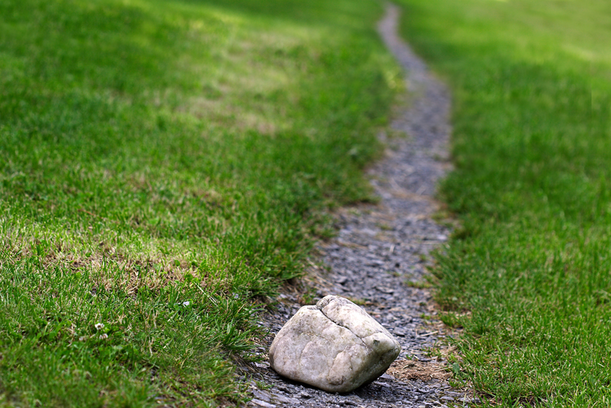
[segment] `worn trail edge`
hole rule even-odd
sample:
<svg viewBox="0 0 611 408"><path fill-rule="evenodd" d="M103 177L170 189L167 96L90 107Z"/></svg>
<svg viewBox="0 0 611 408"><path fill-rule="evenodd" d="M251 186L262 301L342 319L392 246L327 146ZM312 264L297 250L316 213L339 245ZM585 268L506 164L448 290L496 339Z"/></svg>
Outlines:
<svg viewBox="0 0 611 408"><path fill-rule="evenodd" d="M379 31L385 43L405 70L410 103L407 108L397 114L392 126L393 130L405 133L402 137L381 136L387 147L386 158L370 170L370 177L376 192L381 198L380 204L341 210L337 217L338 237L320 248L327 267L312 271L318 286L315 301L328 294L340 295L362 304L364 308L397 338L403 351L387 373L371 384L346 395L332 394L286 380L277 375L266 362L253 364L254 378L273 386L265 390L257 388L253 380L251 406L260 407L406 407L461 406L471 401L468 391L452 389L447 382L449 376L444 361L428 356L427 351L443 336L444 328L434 317L435 312L430 306L430 293L415 283L424 282L429 252L447 240L447 229L431 219L439 207L434 198L437 183L449 167L447 150L450 131L449 117L450 97L446 86L430 74L426 66L398 36L399 8L388 4L384 19L379 23ZM282 326L301 306L291 294L284 294L278 312L264 317L261 323L270 329L269 343Z"/></svg>

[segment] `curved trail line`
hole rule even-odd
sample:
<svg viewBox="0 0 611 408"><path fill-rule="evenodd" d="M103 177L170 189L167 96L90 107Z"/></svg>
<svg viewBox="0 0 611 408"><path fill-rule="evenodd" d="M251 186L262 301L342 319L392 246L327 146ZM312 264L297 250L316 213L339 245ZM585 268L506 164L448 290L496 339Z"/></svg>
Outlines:
<svg viewBox="0 0 611 408"><path fill-rule="evenodd" d="M272 389L260 390L252 383L251 391L254 398L249 405L255 407L360 407L375 408L398 407L434 407L467 405L470 400L464 391L453 390L449 385L443 363L427 357L426 349L434 345L445 328L432 316L436 313L430 309L430 295L426 290L408 286L407 282L422 282L426 271L428 253L447 239L448 231L430 218L439 208L433 197L438 181L448 169L447 148L451 128L449 122L450 98L447 88L429 73L426 66L397 35L399 8L388 4L384 19L379 24L380 35L407 73L410 105L396 115L391 127L405 133L405 137L388 138L385 134L380 136L387 147L386 158L369 171L376 192L381 198L381 204L341 210L337 217L338 237L320 248L329 271L317 270L312 273L317 282L317 299L329 294L344 296L361 302L365 310L390 331L401 344L402 352L389 371L371 384L346 395L332 394L283 379L272 370L267 362L253 364L254 377L272 385ZM284 294L277 314L264 316L261 324L271 329L267 347L282 325L301 307L293 295ZM268 348L262 347L259 352L265 353Z"/></svg>

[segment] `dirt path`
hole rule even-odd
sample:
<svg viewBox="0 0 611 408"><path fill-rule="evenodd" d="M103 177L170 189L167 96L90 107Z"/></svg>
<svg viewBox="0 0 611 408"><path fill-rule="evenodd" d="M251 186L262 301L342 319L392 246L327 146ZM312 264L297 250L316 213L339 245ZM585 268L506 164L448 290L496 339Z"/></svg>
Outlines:
<svg viewBox="0 0 611 408"><path fill-rule="evenodd" d="M388 147L387 156L370 171L371 182L382 201L379 205L345 209L336 218L340 234L330 243L320 248L329 271L320 269L314 274L318 276L318 288L314 301L328 294L342 295L358 302L399 340L403 351L389 371L373 383L346 395L331 394L281 378L265 363L255 364L255 377L273 387L264 391L252 385L253 401L249 404L254 407L416 407L459 406L466 405L469 398L462 392L450 388L443 362L428 356L426 351L443 335L443 327L434 318L434 311L430 310L430 294L416 283L423 282L429 252L447 240L448 231L431 219L439 207L433 198L438 180L449 168L447 149L450 127L449 120L450 98L447 88L430 74L426 66L397 35L399 9L390 4L378 30L386 44L406 71L410 103L404 111L398 112L391 126L397 131L403 132L408 136L390 138L381 136ZM284 294L279 312L272 316L266 316L262 324L270 328L269 344L282 325L301 307L296 299Z"/></svg>

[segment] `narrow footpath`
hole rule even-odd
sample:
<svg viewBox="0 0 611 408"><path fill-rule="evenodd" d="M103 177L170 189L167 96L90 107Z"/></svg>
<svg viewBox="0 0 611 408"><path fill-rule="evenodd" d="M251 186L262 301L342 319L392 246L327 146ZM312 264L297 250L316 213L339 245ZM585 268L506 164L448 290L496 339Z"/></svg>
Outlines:
<svg viewBox="0 0 611 408"><path fill-rule="evenodd" d="M401 137L380 135L387 147L386 158L370 170L371 182L381 199L379 204L343 209L337 216L338 237L320 248L326 267L312 271L318 286L313 302L329 294L344 296L358 303L397 338L403 348L399 358L384 375L371 384L346 395L332 394L286 380L276 374L266 362L253 364L253 378L273 387L260 390L253 381L251 390L254 398L249 405L253 407L365 407L370 408L467 406L471 400L467 391L451 389L445 361L429 355L428 350L444 336L444 327L436 320L429 291L422 288L431 251L446 241L449 231L431 219L439 207L434 198L437 183L449 168L448 153L450 96L446 86L431 75L426 66L398 36L399 8L388 4L385 17L379 24L379 34L405 70L409 102L392 123L393 133L405 133ZM301 306L292 295L283 295L277 313L263 317L262 324L271 329L267 347L283 325ZM264 354L268 348L262 347L260 351Z"/></svg>

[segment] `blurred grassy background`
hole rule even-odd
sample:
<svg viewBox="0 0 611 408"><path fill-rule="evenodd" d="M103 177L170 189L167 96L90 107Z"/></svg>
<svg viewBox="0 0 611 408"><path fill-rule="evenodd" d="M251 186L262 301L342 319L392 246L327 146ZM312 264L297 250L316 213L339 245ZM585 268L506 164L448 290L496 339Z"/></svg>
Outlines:
<svg viewBox="0 0 611 408"><path fill-rule="evenodd" d="M611 300L611 34L608 23L611 3L601 0L582 2L571 0L449 1L401 0L406 8L403 33L454 88L454 124L453 155L456 168L442 186L442 196L462 224L447 249L437 255L438 302L452 312L445 316L447 323L464 326L464 337L457 342L464 359L461 364L463 380L472 382L478 392L500 406L608 406L610 402Z"/></svg>

